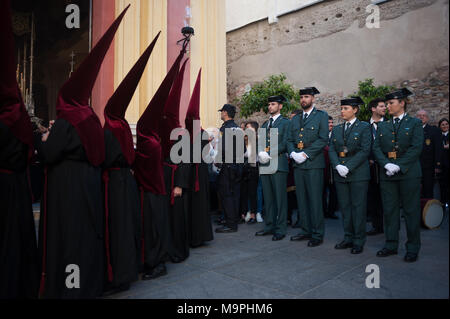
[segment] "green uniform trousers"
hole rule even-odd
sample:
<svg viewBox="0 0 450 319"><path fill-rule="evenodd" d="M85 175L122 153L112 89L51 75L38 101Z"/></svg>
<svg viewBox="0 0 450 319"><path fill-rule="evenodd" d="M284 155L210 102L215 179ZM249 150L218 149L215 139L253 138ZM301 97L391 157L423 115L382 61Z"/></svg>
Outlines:
<svg viewBox="0 0 450 319"><path fill-rule="evenodd" d="M294 168L294 177L296 188L296 194L298 207L300 214L300 227L301 229L300 234L305 235L311 235L313 239L323 240L324 234L324 217L322 196L324 179L324 169L306 169Z"/></svg>
<svg viewBox="0 0 450 319"><path fill-rule="evenodd" d="M407 237L406 248L407 252L418 253L420 249L420 225L421 221L420 188L421 178L409 179L393 181L385 180L380 180L380 186L383 205L384 217L384 231L386 239L385 248L392 250L397 250L399 243L400 215L400 207L402 207L406 223Z"/></svg>
<svg viewBox="0 0 450 319"><path fill-rule="evenodd" d="M273 233L274 234L286 235L287 225L287 210L288 206L287 199L287 172L278 172L274 174L260 175L262 186L265 211L264 219L265 223L265 227L264 231Z"/></svg>
<svg viewBox="0 0 450 319"><path fill-rule="evenodd" d="M366 215L367 201L368 181L357 181L353 182L335 182L340 212L342 213L344 230L344 241L348 243L352 243L357 246L363 247L366 240Z"/></svg>

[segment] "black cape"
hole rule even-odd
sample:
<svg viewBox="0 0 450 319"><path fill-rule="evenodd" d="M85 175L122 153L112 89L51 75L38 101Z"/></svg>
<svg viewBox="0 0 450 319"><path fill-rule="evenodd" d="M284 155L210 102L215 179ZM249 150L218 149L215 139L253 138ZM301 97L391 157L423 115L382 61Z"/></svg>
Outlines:
<svg viewBox="0 0 450 319"><path fill-rule="evenodd" d="M166 201L168 209L168 217L169 221L171 238L170 256L173 262L180 262L189 257L189 223L188 219L189 203L189 191L188 191L190 179L190 165L182 163L177 165L175 171L170 165L175 165L167 159L164 166L164 178L166 189ZM182 188L182 196L173 198L173 205L172 202L172 192L175 187L179 187Z"/></svg>
<svg viewBox="0 0 450 319"><path fill-rule="evenodd" d="M38 291L38 258L35 225L32 211L31 194L27 176L27 162L28 146L19 141L12 133L8 127L0 122L0 299L31 298L36 298Z"/></svg>
<svg viewBox="0 0 450 319"><path fill-rule="evenodd" d="M44 221L46 220L45 290L42 295L43 298L94 298L101 295L104 282L104 241L103 237L104 225L104 219L101 168L92 166L88 161L79 137L74 127L64 119L59 119L54 123L47 141L38 145L38 150L47 168L47 187L41 202L41 212L39 236L39 248L41 259L43 259L44 237ZM80 277L80 287L71 289L66 286L66 280L69 275L75 275L74 271L66 274L66 268L69 264L78 266Z"/></svg>
<svg viewBox="0 0 450 319"><path fill-rule="evenodd" d="M129 283L137 280L138 276L140 255L140 200L138 187L129 165L123 155L120 144L111 131L105 129L106 153L103 176L104 186L106 186L105 181L107 181L108 189L107 193L109 222L109 251L113 277L111 285L115 287L120 285Z"/></svg>
<svg viewBox="0 0 450 319"><path fill-rule="evenodd" d="M189 225L190 232L189 239L191 247L197 247L203 245L205 242L213 240L213 236L210 212L210 192L208 164L204 162L202 157L201 163L194 163L190 165L191 172L190 185L189 189L190 193ZM202 140L202 144L201 149L203 149L209 142ZM198 190L196 190L196 183L198 179Z"/></svg>

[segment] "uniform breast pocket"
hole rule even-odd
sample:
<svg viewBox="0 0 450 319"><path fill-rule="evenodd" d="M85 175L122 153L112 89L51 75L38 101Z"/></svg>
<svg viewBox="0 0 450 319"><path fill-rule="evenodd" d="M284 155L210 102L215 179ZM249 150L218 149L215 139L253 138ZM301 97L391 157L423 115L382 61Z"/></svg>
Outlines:
<svg viewBox="0 0 450 319"><path fill-rule="evenodd" d="M306 128L306 134L308 139L315 139L317 137L318 133L318 128L315 126L310 126Z"/></svg>

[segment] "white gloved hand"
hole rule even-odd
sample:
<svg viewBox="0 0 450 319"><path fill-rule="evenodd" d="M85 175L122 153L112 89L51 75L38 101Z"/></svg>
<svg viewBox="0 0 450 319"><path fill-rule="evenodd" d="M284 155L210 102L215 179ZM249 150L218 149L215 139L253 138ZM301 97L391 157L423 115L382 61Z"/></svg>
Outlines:
<svg viewBox="0 0 450 319"><path fill-rule="evenodd" d="M305 160L306 162L306 157L303 152L301 153L292 152L290 155L290 157L294 159L294 161L298 164L302 164Z"/></svg>
<svg viewBox="0 0 450 319"><path fill-rule="evenodd" d="M390 163L389 163L384 166L387 172L385 173L389 176L393 176L394 175L400 171L400 167L398 165Z"/></svg>
<svg viewBox="0 0 450 319"><path fill-rule="evenodd" d="M259 152L258 154L259 160L262 164L266 164L267 163L272 159L267 152Z"/></svg>
<svg viewBox="0 0 450 319"><path fill-rule="evenodd" d="M349 173L349 169L346 166L342 165L338 165L337 164L336 169L338 173L341 177L346 178L348 173Z"/></svg>

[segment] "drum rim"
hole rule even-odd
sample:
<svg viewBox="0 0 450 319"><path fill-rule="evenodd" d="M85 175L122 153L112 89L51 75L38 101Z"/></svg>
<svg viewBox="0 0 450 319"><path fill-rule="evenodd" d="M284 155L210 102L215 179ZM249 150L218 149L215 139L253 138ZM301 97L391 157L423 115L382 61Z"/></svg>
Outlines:
<svg viewBox="0 0 450 319"><path fill-rule="evenodd" d="M439 200L435 199L431 199L427 201L423 209L422 210L422 216L423 224L424 224L426 228L431 229L429 230L435 229L440 227L444 219L445 218L442 218L441 222L437 226L433 227L428 226L425 222L426 216L428 212L425 209L429 206L433 204L439 204L442 208L442 204ZM444 217L444 211L443 213L443 217Z"/></svg>

